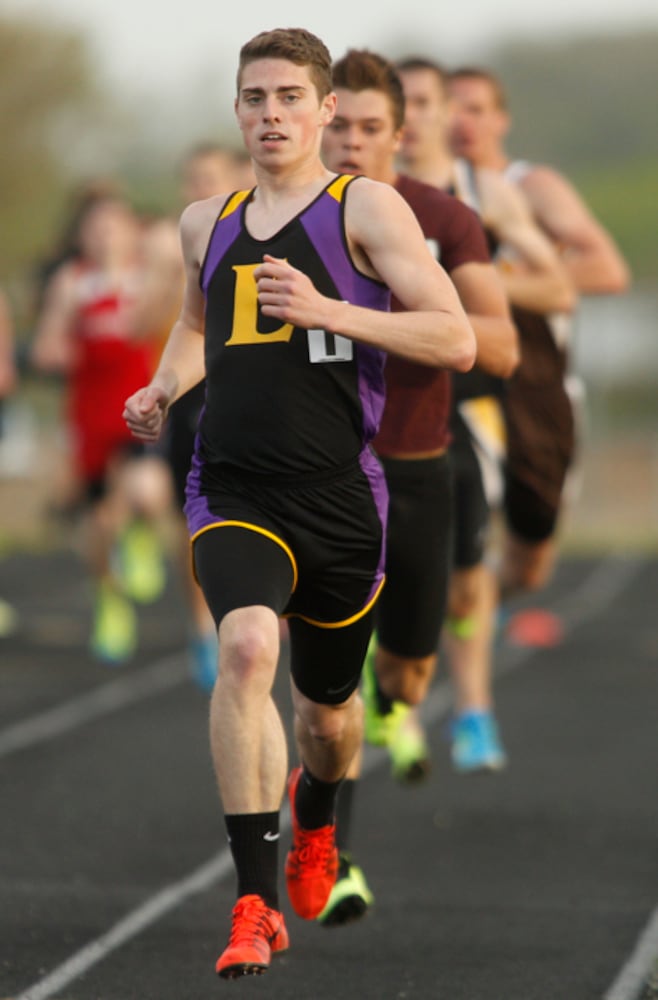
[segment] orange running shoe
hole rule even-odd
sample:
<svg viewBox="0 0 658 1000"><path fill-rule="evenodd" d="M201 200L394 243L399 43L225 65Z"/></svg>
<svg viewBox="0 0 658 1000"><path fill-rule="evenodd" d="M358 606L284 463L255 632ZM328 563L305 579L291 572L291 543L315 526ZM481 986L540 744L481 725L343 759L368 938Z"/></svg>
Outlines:
<svg viewBox="0 0 658 1000"><path fill-rule="evenodd" d="M259 975L265 972L269 965L273 953L287 949L290 944L282 913L268 907L260 895L249 894L239 898L232 912L232 927L229 942L227 947L216 963L216 972L223 978L232 979L247 975Z"/></svg>
<svg viewBox="0 0 658 1000"><path fill-rule="evenodd" d="M292 846L287 856L285 870L289 899L296 914L304 919L313 920L323 911L337 878L339 861L335 839L336 823L309 830L302 828L298 822L295 809L295 795L303 768L298 767L291 772L288 782L292 828Z"/></svg>

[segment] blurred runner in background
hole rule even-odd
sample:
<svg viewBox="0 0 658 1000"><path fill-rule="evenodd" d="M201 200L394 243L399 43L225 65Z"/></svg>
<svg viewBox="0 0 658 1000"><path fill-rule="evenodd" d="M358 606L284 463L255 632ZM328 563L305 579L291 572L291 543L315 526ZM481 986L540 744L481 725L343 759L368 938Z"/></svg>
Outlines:
<svg viewBox="0 0 658 1000"><path fill-rule="evenodd" d="M165 584L165 566L156 524L168 511L171 497L166 466L130 436L121 417L124 397L153 373L153 346L148 337L136 334L133 321L142 275L139 220L118 190L91 188L80 212L75 251L56 268L48 280L31 350L32 364L41 371L64 373L66 380L66 420L76 481L79 485L86 512L85 553L94 588L94 605L90 644L94 656L107 663L124 663L137 647L137 618L133 602L148 602L158 598Z"/></svg>

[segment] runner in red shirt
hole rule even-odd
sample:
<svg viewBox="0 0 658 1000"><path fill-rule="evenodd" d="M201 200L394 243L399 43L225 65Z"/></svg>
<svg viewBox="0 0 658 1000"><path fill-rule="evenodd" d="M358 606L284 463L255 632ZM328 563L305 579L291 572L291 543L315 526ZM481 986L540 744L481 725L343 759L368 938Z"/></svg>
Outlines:
<svg viewBox="0 0 658 1000"><path fill-rule="evenodd" d="M150 378L153 368L153 348L148 338L133 334L132 318L140 282L139 223L129 206L118 194L108 191L92 194L81 216L79 232L80 254L59 266L49 281L33 344L32 361L37 368L66 375L65 415L75 473L88 514L87 558L95 584L95 607L90 649L99 658L108 662L124 662L136 647L136 616L131 600L153 600L160 593L164 580L160 549L148 523L165 511L169 497L167 469L161 459L145 453L144 446L136 443L121 418L125 397Z"/></svg>

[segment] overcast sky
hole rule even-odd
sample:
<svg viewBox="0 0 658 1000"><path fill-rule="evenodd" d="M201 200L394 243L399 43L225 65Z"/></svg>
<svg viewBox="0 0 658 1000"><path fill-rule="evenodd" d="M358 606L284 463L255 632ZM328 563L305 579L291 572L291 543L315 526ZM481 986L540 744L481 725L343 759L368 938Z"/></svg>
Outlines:
<svg viewBox="0 0 658 1000"><path fill-rule="evenodd" d="M112 83L121 82L125 90L173 92L176 88L198 92L206 80L209 86L225 85L232 89L239 47L258 31L275 27L303 26L321 36L336 59L350 46L369 47L394 56L417 50L448 63L484 56L489 48L512 34L542 39L550 35L624 31L645 26L658 28L658 2L651 0L555 0L540 5L524 0L411 0L332 0L328 2L294 0L229 2L222 0L77 0L0 0L3 9L80 27L89 38L102 75Z"/></svg>

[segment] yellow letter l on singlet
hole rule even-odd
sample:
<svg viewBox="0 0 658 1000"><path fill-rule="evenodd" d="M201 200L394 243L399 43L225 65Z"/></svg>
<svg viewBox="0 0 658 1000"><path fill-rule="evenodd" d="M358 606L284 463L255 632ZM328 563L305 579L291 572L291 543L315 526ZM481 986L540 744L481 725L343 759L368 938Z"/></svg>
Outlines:
<svg viewBox="0 0 658 1000"><path fill-rule="evenodd" d="M233 323L231 335L226 342L226 346L286 342L290 341L294 328L293 324L284 324L272 333L260 333L257 328L258 307L256 282L253 276L253 272L258 265L236 265L233 269L236 274L236 285L235 289Z"/></svg>

